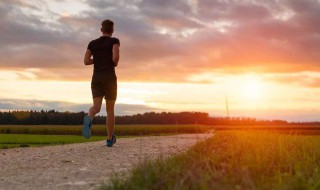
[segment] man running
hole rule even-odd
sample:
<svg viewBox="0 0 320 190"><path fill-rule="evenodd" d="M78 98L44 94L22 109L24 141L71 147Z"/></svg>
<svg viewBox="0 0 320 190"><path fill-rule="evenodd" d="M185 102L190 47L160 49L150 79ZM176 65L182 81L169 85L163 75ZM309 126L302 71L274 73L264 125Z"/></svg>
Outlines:
<svg viewBox="0 0 320 190"><path fill-rule="evenodd" d="M120 42L117 38L111 37L113 33L114 29L114 23L110 20L104 20L101 25L101 29L102 35L101 37L90 42L87 48L84 58L84 65L94 65L94 69L91 83L91 87L93 99L93 106L89 110L88 114L84 118L84 122L82 131L82 135L86 138L90 138L91 134L92 119L94 118L96 114L100 112L101 107L103 99L105 96L106 104L107 118L106 122L107 130L107 138L106 145L111 148L115 142L116 144L116 138L113 133L115 122L114 109L115 103L117 96L117 79L115 71L115 67L118 65L119 59L119 52Z"/></svg>

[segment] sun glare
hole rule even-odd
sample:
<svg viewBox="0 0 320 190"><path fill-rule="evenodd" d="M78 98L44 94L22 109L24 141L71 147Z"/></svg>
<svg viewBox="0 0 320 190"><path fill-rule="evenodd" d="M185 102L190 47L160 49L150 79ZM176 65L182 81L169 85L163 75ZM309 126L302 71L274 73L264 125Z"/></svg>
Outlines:
<svg viewBox="0 0 320 190"><path fill-rule="evenodd" d="M245 79L243 85L243 94L244 98L251 100L259 100L262 98L264 91L263 83L259 78L253 77L249 77Z"/></svg>

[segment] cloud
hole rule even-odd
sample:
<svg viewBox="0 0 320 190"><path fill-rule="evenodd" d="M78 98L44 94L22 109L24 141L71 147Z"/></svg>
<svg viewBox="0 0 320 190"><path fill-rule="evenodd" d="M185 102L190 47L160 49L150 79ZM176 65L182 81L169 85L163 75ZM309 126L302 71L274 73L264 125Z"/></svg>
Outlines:
<svg viewBox="0 0 320 190"><path fill-rule="evenodd" d="M74 112L78 112L82 111L87 112L91 105L92 104L77 104L68 102L56 101L44 101L34 100L12 99L1 99L0 106L0 111L19 110L38 110L36 111L45 110L54 110L63 112L66 111ZM153 111L161 111L161 109L150 107L145 105L133 104L116 104L115 109L115 114L118 115L129 115ZM106 113L105 109L105 105L102 105L101 111L99 114L105 115Z"/></svg>
<svg viewBox="0 0 320 190"><path fill-rule="evenodd" d="M0 3L0 44L2 48L0 52L0 69L25 69L36 68L42 72L33 73L38 80L87 80L89 71L85 71L82 62L84 52L89 41L99 36L100 23L104 18L109 18L115 21L116 30L114 35L121 40L121 60L117 70L120 81L146 81L187 82L190 76L207 72L217 72L234 73L246 71L287 73L309 71L320 71L320 24L320 2L311 0L303 1L294 0L274 1L213 1L209 0L171 1L144 0L126 1L113 1L93 0L83 1L87 8L72 14L59 14L47 5L47 1L37 1L37 7L22 1L4 1ZM56 1L56 6L64 1Z"/></svg>
<svg viewBox="0 0 320 190"><path fill-rule="evenodd" d="M263 77L265 81L266 80L271 81L288 85L292 85L304 87L313 88L319 88L320 86L320 73L318 72L298 72L300 73L282 74L267 74ZM306 99L302 100L305 102L308 100Z"/></svg>

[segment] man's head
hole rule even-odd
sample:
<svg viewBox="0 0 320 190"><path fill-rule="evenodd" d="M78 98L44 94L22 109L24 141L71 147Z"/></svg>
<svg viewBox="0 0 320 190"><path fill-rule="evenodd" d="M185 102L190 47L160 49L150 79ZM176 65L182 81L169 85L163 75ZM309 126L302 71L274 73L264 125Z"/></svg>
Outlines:
<svg viewBox="0 0 320 190"><path fill-rule="evenodd" d="M112 34L114 30L114 25L113 21L107 19L105 20L101 23L101 32L104 34Z"/></svg>

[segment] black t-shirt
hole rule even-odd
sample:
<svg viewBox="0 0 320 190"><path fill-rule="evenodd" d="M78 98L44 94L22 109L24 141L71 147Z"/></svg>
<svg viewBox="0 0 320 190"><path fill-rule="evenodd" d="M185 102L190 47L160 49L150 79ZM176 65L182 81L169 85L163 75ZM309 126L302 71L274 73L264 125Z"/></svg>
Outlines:
<svg viewBox="0 0 320 190"><path fill-rule="evenodd" d="M88 48L91 52L93 56L94 64L94 74L103 74L114 75L115 77L115 64L112 59L113 55L112 51L114 43L115 44L119 44L120 46L120 41L116 38L106 36L102 36L99 38L91 41L88 45L87 50Z"/></svg>

